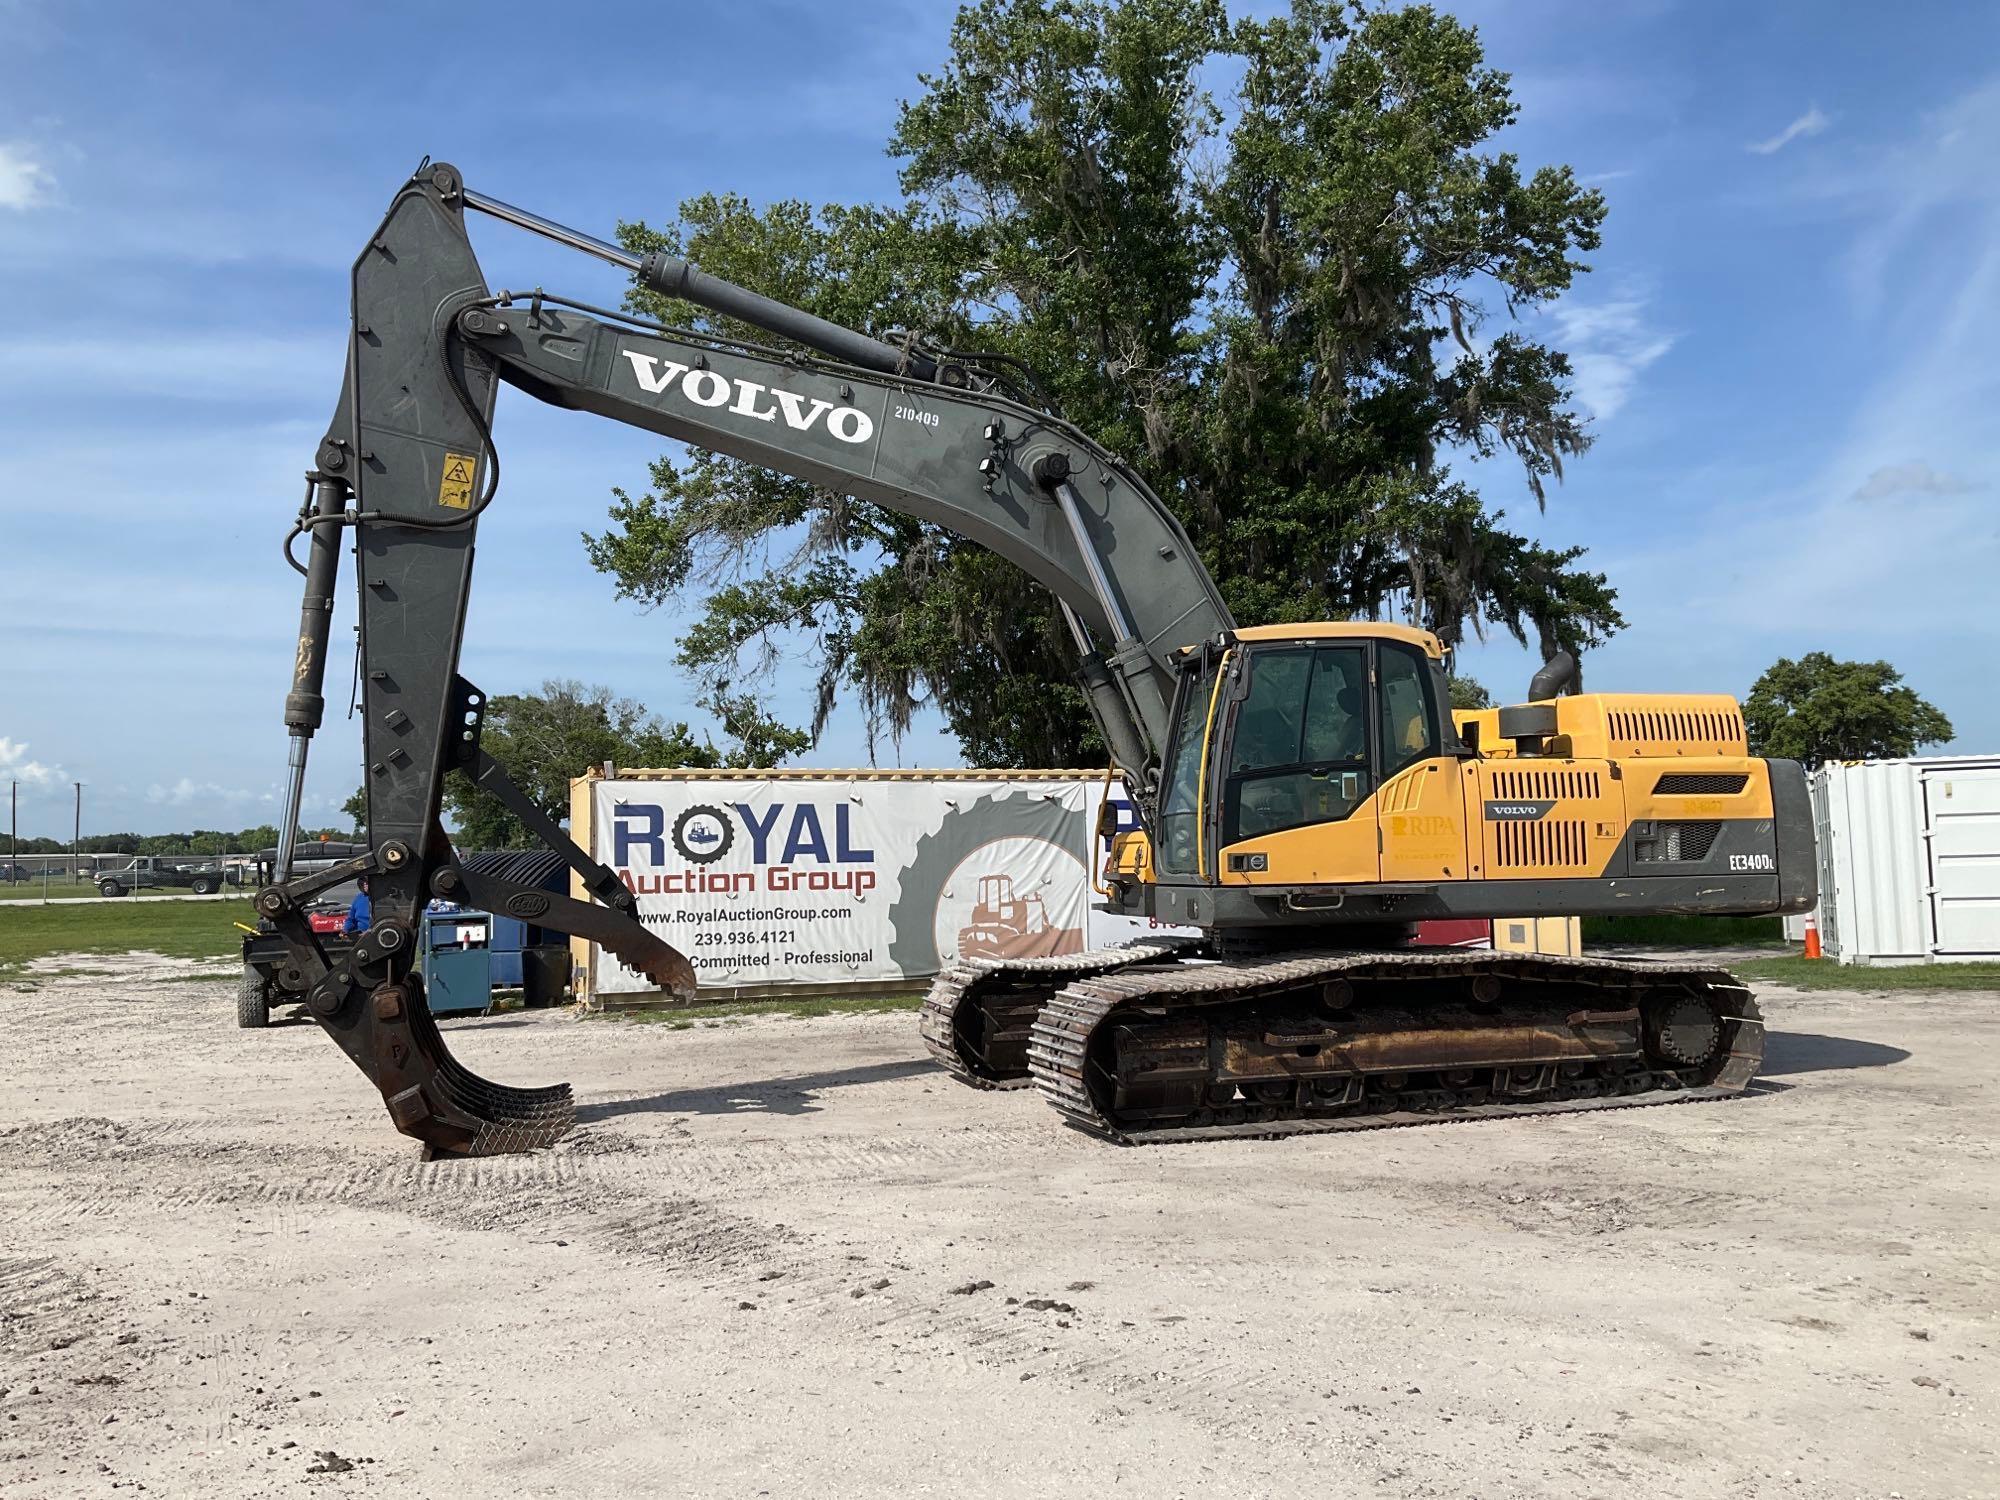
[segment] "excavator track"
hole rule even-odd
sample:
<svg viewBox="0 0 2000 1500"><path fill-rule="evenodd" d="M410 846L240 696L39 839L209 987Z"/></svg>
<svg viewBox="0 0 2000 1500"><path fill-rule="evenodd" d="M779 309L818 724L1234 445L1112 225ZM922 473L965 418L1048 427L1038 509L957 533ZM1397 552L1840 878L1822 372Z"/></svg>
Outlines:
<svg viewBox="0 0 2000 1500"><path fill-rule="evenodd" d="M1033 1082L1068 1123L1127 1144L1266 1137L1719 1098L1743 1092L1762 1061L1764 1027L1749 990L1726 971L1705 966L1453 950L1303 953L1262 961L1198 961L1122 969L1072 980L1050 999L1033 1024L1029 1052Z"/></svg>
<svg viewBox="0 0 2000 1500"><path fill-rule="evenodd" d="M1074 981L1109 974L1135 965L1158 962L1198 947L1201 939L1191 937L1139 938L1124 944L1072 954L1016 959L963 957L937 975L920 1012L919 1030L929 1052L951 1075L969 1086L986 1089L1026 1088L1030 1083L1027 1051L1033 1020L1058 990Z"/></svg>

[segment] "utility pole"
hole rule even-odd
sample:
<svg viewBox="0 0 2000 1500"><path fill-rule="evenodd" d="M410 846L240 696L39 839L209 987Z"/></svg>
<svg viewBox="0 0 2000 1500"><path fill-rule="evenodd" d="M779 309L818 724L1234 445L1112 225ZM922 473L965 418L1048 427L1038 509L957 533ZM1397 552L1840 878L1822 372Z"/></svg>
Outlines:
<svg viewBox="0 0 2000 1500"><path fill-rule="evenodd" d="M74 783L76 800L75 805L75 819L73 827L72 860L72 872L73 882L80 879L80 835L81 813L81 792L84 784L79 781Z"/></svg>
<svg viewBox="0 0 2000 1500"><path fill-rule="evenodd" d="M19 876L18 855L18 781L11 783L10 794L16 880ZM42 861L43 875L43 889L44 904L48 902L49 892L50 867L46 858Z"/></svg>

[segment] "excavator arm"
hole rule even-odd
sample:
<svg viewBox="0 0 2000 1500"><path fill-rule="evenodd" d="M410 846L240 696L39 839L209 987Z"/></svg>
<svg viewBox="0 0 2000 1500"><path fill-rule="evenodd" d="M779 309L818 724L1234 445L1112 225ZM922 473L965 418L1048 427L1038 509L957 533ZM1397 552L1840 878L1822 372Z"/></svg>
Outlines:
<svg viewBox="0 0 2000 1500"><path fill-rule="evenodd" d="M426 163L401 190L352 268L352 322L343 390L294 533L309 536L300 634L285 714L291 749L285 830L276 879L256 899L308 979L308 1009L382 1092L396 1126L440 1153L489 1154L556 1139L573 1124L568 1088L514 1089L476 1077L449 1057L413 974L420 912L433 895L458 899L591 939L668 990L693 989L688 961L640 924L624 886L537 810L479 745L485 696L458 673L478 522L499 491L500 457L491 429L498 384L773 469L943 527L1009 558L1058 597L1074 635L1085 696L1149 823L1181 652L1233 629L1228 612L1178 522L1132 470L979 361L886 344L708 276L672 256L641 257L468 190L452 166ZM357 565L369 852L342 869L292 880L291 856L310 740L318 726L342 531L352 528ZM626 268L643 284L770 332L810 353L670 329L556 297L489 290L465 230L472 208ZM599 905L550 895L461 869L439 822L444 776L455 768L497 793L575 869ZM374 924L349 957L330 959L309 928L303 907L314 892L359 873L370 876Z"/></svg>

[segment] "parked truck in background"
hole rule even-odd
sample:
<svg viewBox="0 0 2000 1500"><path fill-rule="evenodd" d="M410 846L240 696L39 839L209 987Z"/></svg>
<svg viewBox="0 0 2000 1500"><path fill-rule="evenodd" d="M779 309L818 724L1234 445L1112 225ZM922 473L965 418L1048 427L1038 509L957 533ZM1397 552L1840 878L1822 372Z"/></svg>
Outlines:
<svg viewBox="0 0 2000 1500"><path fill-rule="evenodd" d="M125 865L96 872L95 879L100 895L115 897L143 888L187 887L195 894L210 894L220 891L225 881L225 872L213 863L198 865L168 857L140 856L129 860Z"/></svg>

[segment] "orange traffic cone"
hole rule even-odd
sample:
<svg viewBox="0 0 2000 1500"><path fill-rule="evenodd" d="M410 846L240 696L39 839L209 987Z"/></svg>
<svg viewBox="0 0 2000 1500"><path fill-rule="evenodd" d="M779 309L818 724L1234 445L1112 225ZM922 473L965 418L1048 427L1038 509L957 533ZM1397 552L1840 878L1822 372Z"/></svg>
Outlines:
<svg viewBox="0 0 2000 1500"><path fill-rule="evenodd" d="M1815 914L1807 916L1804 937L1803 956L1807 959L1819 959L1823 957L1823 952Z"/></svg>

